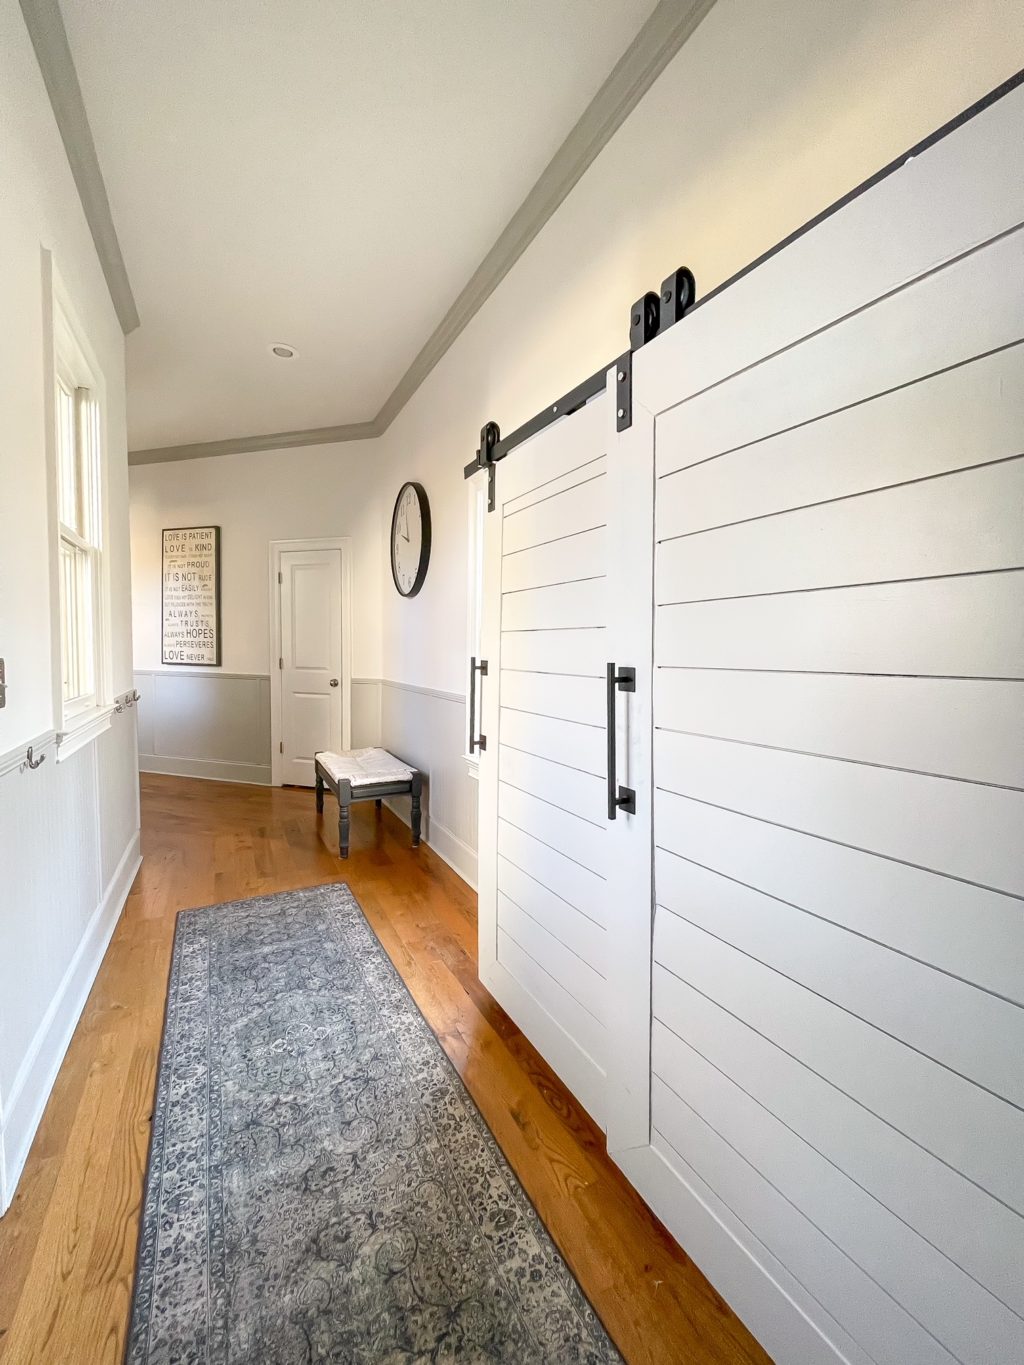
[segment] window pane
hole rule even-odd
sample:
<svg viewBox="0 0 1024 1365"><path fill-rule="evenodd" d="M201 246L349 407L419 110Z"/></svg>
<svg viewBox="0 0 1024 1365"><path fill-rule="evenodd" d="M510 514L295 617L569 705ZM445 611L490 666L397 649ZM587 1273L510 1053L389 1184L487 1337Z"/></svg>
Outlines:
<svg viewBox="0 0 1024 1365"><path fill-rule="evenodd" d="M94 642L92 572L92 557L90 553L63 539L60 544L60 590L63 698L66 703L89 697L94 692Z"/></svg>
<svg viewBox="0 0 1024 1365"><path fill-rule="evenodd" d="M78 419L76 444L79 492L79 534L91 544L98 547L100 542L99 487L100 450L99 435L99 406L88 389L78 388L75 395Z"/></svg>
<svg viewBox="0 0 1024 1365"><path fill-rule="evenodd" d="M57 392L57 451L60 522L81 534L80 513L80 498L76 409L75 395L62 381L58 381Z"/></svg>

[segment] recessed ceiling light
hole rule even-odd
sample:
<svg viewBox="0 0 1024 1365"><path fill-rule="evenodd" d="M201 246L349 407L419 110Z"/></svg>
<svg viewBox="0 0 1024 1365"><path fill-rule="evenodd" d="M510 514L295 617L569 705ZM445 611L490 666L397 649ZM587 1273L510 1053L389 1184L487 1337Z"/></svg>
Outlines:
<svg viewBox="0 0 1024 1365"><path fill-rule="evenodd" d="M285 343L274 343L269 348L272 355L279 358L294 358L297 354L295 348Z"/></svg>

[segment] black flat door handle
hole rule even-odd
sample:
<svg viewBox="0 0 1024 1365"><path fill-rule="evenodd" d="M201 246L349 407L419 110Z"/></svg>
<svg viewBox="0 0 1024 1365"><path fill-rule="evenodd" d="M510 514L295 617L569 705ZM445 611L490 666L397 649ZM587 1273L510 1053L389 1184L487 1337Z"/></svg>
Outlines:
<svg viewBox="0 0 1024 1365"><path fill-rule="evenodd" d="M636 814L636 794L634 789L617 784L616 708L615 703L616 691L636 692L635 667L618 668L613 661L606 664L607 808L608 820L615 820L620 809L632 814Z"/></svg>
<svg viewBox="0 0 1024 1365"><path fill-rule="evenodd" d="M486 736L482 734L476 735L477 710L476 701L476 683L477 673L480 677L480 684L481 718L482 716L482 699L483 679L488 673L488 661L484 659L477 659L474 655L470 661L469 698L469 753L476 751L485 751L487 746Z"/></svg>

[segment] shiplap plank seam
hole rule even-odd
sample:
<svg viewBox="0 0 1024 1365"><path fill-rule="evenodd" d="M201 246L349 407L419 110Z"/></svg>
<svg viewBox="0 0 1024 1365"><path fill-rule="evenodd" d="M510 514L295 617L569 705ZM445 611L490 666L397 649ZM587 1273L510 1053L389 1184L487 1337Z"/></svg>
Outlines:
<svg viewBox="0 0 1024 1365"><path fill-rule="evenodd" d="M586 911L568 901L568 900L525 869L517 864L503 852L499 852L497 856L499 860L503 861L522 875L528 878L550 895L554 897L584 919L604 932L605 926L591 916L587 915ZM507 891L502 893L507 895Z"/></svg>
<svg viewBox="0 0 1024 1365"><path fill-rule="evenodd" d="M579 578L559 580L551 583L512 589L503 589L502 596L510 596L528 592L540 592L552 588L563 586L574 583L599 581L607 576L601 573L600 575L591 575ZM526 547L532 549L537 547Z"/></svg>
<svg viewBox="0 0 1024 1365"><path fill-rule="evenodd" d="M579 725L589 729L603 730L604 727L595 723L581 721L559 716L554 716L546 713L531 711L517 707L513 707L503 704L502 710L514 711L519 714L535 715L541 718L569 724Z"/></svg>
<svg viewBox="0 0 1024 1365"><path fill-rule="evenodd" d="M602 981L606 981L607 975L600 967L562 938L554 930L551 926L538 919L536 915L532 913L521 905L505 890L499 887L499 894L521 913L544 930L564 948L588 968L596 973ZM574 907L569 907L577 914L582 914ZM562 983L565 989L570 989ZM594 921L587 921L593 924ZM584 1008L588 1008L585 1004Z"/></svg>
<svg viewBox="0 0 1024 1365"><path fill-rule="evenodd" d="M895 954L928 969L935 971L966 986L979 991L1016 1008L1024 1009L1024 1001L1018 1000L978 981L960 974L907 950L820 912L815 911L743 880L728 873L668 848L658 845L658 851L683 861L753 892L766 897L779 904L843 931ZM760 964L770 970L778 970L763 962ZM697 989L692 982L685 982L693 988ZM688 920L696 928L704 928ZM718 941L728 943L727 939ZM669 910L668 913L679 913ZM805 983L797 982L800 986Z"/></svg>
<svg viewBox="0 0 1024 1365"><path fill-rule="evenodd" d="M1024 224L1017 222L981 242L973 244L863 303L795 338L783 345L723 376L688 395L678 403L660 410L659 416L703 395L830 331L837 326L907 291L923 281L937 275L1019 232Z"/></svg>
<svg viewBox="0 0 1024 1365"><path fill-rule="evenodd" d="M663 537L656 542L660 545L667 544L686 539L691 539L717 531L769 520L789 514L837 504L934 481L1004 464L1008 464L1024 458L1024 451L1013 454L976 462L907 479L857 490L827 498L822 498L809 502L787 506L770 511ZM681 473L698 466L687 466L675 473Z"/></svg>
<svg viewBox="0 0 1024 1365"><path fill-rule="evenodd" d="M919 1056L940 1067L1020 1113L1024 1113L1024 1107L1011 1099L938 1057L934 1056L872 1020L827 995L729 940L722 937L677 911L658 902L657 908L661 911L683 921L695 929L707 934L718 942L810 993L834 1008L839 1010L880 1033ZM921 964L934 970L930 964Z"/></svg>
<svg viewBox="0 0 1024 1365"><path fill-rule="evenodd" d="M884 763L837 754L797 748L790 746L720 735L668 726L655 725L656 731L777 752L809 757L890 771L1003 790L1020 792L1024 791L1020 786L936 771Z"/></svg>
<svg viewBox="0 0 1024 1365"><path fill-rule="evenodd" d="M507 521L516 516L554 498L563 496L568 493L606 477L606 475L602 472L546 495L520 507L508 511L503 508L503 520ZM539 485L520 496L524 497L546 485Z"/></svg>
<svg viewBox="0 0 1024 1365"><path fill-rule="evenodd" d="M752 448L759 445L892 395L1013 349L1024 344L1024 337L962 359L925 374L857 399L829 410L724 449L694 462L656 476L659 482L670 479L714 461Z"/></svg>
<svg viewBox="0 0 1024 1365"><path fill-rule="evenodd" d="M504 815L499 815L499 819L505 824L539 843L580 868L603 881L607 880L603 875L585 863L573 858L563 850L542 840L535 834L515 824Z"/></svg>
<svg viewBox="0 0 1024 1365"><path fill-rule="evenodd" d="M1024 902L1024 895L1013 892L957 874L838 839L741 810L662 786L657 784L656 790L733 814L760 821L766 824L844 847L860 853L884 859L909 867L1018 901ZM656 842L656 847L668 852L673 851Z"/></svg>
<svg viewBox="0 0 1024 1365"><path fill-rule="evenodd" d="M657 608L719 602L784 597L805 594L848 590L852 588L883 587L907 583L931 582L954 579L977 578L1000 574L1021 572L1024 568L1024 563L991 568L858 581L842 583L805 586L760 592L729 594L699 598L671 600L657 603Z"/></svg>
<svg viewBox="0 0 1024 1365"><path fill-rule="evenodd" d="M500 778L500 784L520 792L584 823L605 833L605 826L589 818L538 795L536 791L520 787L505 778Z"/></svg>
<svg viewBox="0 0 1024 1365"><path fill-rule="evenodd" d="M830 677L834 676L979 682L1024 682L1024 676L954 674L832 669L766 668L755 666L746 667L723 665L674 664L657 664L655 669L668 671L687 672L758 673L774 675L786 675Z"/></svg>
<svg viewBox="0 0 1024 1365"><path fill-rule="evenodd" d="M560 543L594 531L606 528L607 522L602 522L595 525L582 528L529 546L521 547L515 550L504 552L502 556L503 560L527 553L531 550L541 548L548 545Z"/></svg>

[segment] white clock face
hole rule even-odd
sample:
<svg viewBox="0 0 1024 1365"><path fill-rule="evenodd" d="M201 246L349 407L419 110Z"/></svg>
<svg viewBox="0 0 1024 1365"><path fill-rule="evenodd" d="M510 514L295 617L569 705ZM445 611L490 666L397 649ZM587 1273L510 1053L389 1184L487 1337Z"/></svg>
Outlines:
<svg viewBox="0 0 1024 1365"><path fill-rule="evenodd" d="M424 531L420 503L415 487L406 484L400 495L394 512L392 538L392 557L394 577L398 590L404 595L409 595L413 590L420 572L423 549Z"/></svg>

